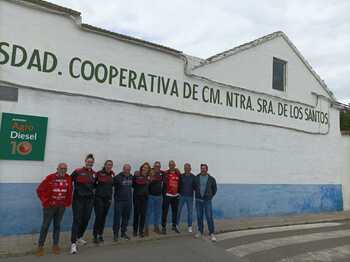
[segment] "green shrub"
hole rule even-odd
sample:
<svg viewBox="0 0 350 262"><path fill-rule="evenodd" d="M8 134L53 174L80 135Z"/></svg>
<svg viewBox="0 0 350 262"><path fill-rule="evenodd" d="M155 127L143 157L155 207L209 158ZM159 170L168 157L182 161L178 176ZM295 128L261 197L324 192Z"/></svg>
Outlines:
<svg viewBox="0 0 350 262"><path fill-rule="evenodd" d="M350 131L350 112L348 111L343 111L341 112L340 113L340 127L341 131Z"/></svg>

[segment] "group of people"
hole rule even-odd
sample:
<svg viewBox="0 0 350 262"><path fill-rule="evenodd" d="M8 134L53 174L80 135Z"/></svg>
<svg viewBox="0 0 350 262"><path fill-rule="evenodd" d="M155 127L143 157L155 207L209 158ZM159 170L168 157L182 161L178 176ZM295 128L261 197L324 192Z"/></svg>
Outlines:
<svg viewBox="0 0 350 262"><path fill-rule="evenodd" d="M191 165L186 163L182 175L173 160L169 161L169 167L165 172L161 168L161 163L156 161L152 168L148 162L143 163L140 168L132 176L130 164L124 164L121 172L116 175L113 170L113 160L106 160L103 167L98 173L93 170L95 160L93 154L88 154L85 159L85 165L81 168L75 169L71 175L67 174L67 164L63 163L59 164L56 172L47 176L40 184L37 189L37 194L42 203L43 211L43 220L39 237L37 255L41 256L45 253L43 248L50 224L53 220L53 245L52 250L54 254L60 254L59 239L61 222L66 208L72 205L73 217L71 232L71 254L77 254L77 245L84 245L88 242L82 239L94 209L95 219L93 227L93 241L97 244L104 241L103 234L107 215L114 197L114 208L113 225L114 241L121 239L129 240L127 229L133 207L133 236L142 238L149 235L149 225L153 223L155 233L162 234L167 234L167 222L169 207L171 207L172 215L172 230L180 234L179 227L183 206L187 207L187 218L188 232L193 233L192 225L193 203L195 202L198 230L194 237L198 238L203 236L204 230L203 220L205 215L211 240L216 242L211 200L217 192L216 179L208 174L208 164L200 164L200 173L195 176L191 171Z"/></svg>

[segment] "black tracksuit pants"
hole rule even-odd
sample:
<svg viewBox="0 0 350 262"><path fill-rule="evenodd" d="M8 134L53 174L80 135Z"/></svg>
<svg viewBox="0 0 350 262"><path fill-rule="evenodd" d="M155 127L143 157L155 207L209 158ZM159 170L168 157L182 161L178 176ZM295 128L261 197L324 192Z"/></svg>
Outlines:
<svg viewBox="0 0 350 262"><path fill-rule="evenodd" d="M45 242L49 227L53 219L53 245L58 245L59 243L60 229L61 222L65 211L65 207L49 207L47 208L43 208L43 222L41 227L39 239L38 244L39 247L43 247Z"/></svg>
<svg viewBox="0 0 350 262"><path fill-rule="evenodd" d="M179 196L173 196L175 197L165 195L163 198L162 211L162 227L165 228L167 224L167 219L169 207L169 205L171 206L172 214L172 225L174 228L177 224L177 217L179 201Z"/></svg>
<svg viewBox="0 0 350 262"><path fill-rule="evenodd" d="M121 231L121 235L125 234L127 232L127 228L129 221L132 207L132 203L131 199L129 200L118 200L114 197L114 210L113 229L114 235L118 237L119 235L119 230Z"/></svg>
<svg viewBox="0 0 350 262"><path fill-rule="evenodd" d="M73 213L73 221L71 233L71 242L76 244L76 240L82 237L88 225L91 215L94 203L94 199L93 196L81 197L83 196L74 196L73 199L72 207Z"/></svg>
<svg viewBox="0 0 350 262"><path fill-rule="evenodd" d="M99 235L103 235L106 219L111 203L111 199L109 197L105 197L95 196L94 202L94 206L95 220L93 230L93 236L96 237Z"/></svg>
<svg viewBox="0 0 350 262"><path fill-rule="evenodd" d="M134 213L133 228L133 232L135 233L139 232L140 234L145 232L144 231L145 224L146 218L147 208L148 196L142 196L144 195L138 196L139 195L134 195L133 199L134 203Z"/></svg>

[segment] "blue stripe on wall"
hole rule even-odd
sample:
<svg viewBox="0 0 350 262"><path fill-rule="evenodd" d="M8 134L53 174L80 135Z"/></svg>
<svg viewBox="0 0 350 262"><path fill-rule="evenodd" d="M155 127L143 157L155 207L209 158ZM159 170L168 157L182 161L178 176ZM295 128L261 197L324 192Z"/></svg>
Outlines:
<svg viewBox="0 0 350 262"><path fill-rule="evenodd" d="M218 187L218 192L214 200L214 216L217 218L233 218L257 216L270 216L294 214L328 212L343 210L342 188L341 185L316 185L252 184L220 184ZM0 183L0 214L1 218L0 229L0 235L9 235L35 233L39 232L42 216L41 206L36 196L35 190L38 184L18 183ZM62 227L64 230L70 230L71 224L71 208L66 211ZM113 209L111 208L108 219L108 226L112 224ZM182 218L186 217L186 212L184 207Z"/></svg>

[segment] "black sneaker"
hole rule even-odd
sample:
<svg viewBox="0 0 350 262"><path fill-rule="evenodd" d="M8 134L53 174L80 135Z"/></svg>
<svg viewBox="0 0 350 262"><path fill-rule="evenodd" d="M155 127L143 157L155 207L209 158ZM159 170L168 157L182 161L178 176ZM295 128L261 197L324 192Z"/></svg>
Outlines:
<svg viewBox="0 0 350 262"><path fill-rule="evenodd" d="M102 235L101 234L98 238L99 243L100 242L104 242L104 239Z"/></svg>
<svg viewBox="0 0 350 262"><path fill-rule="evenodd" d="M172 230L176 233L179 234L180 232L177 226L174 226Z"/></svg>
<svg viewBox="0 0 350 262"><path fill-rule="evenodd" d="M177 234L179 232L178 227L175 225L172 226L172 231L176 232Z"/></svg>
<svg viewBox="0 0 350 262"><path fill-rule="evenodd" d="M143 232L140 232L139 235L140 238L144 238L145 236Z"/></svg>
<svg viewBox="0 0 350 262"><path fill-rule="evenodd" d="M137 237L137 232L135 230L133 233L133 237Z"/></svg>
<svg viewBox="0 0 350 262"><path fill-rule="evenodd" d="M161 232L164 236L165 235L167 234L166 229L166 227L163 227Z"/></svg>
<svg viewBox="0 0 350 262"><path fill-rule="evenodd" d="M94 235L93 242L95 244L99 244L99 240L96 235L95 237Z"/></svg>
<svg viewBox="0 0 350 262"><path fill-rule="evenodd" d="M121 238L125 240L130 240L130 237L125 233L121 235Z"/></svg>

